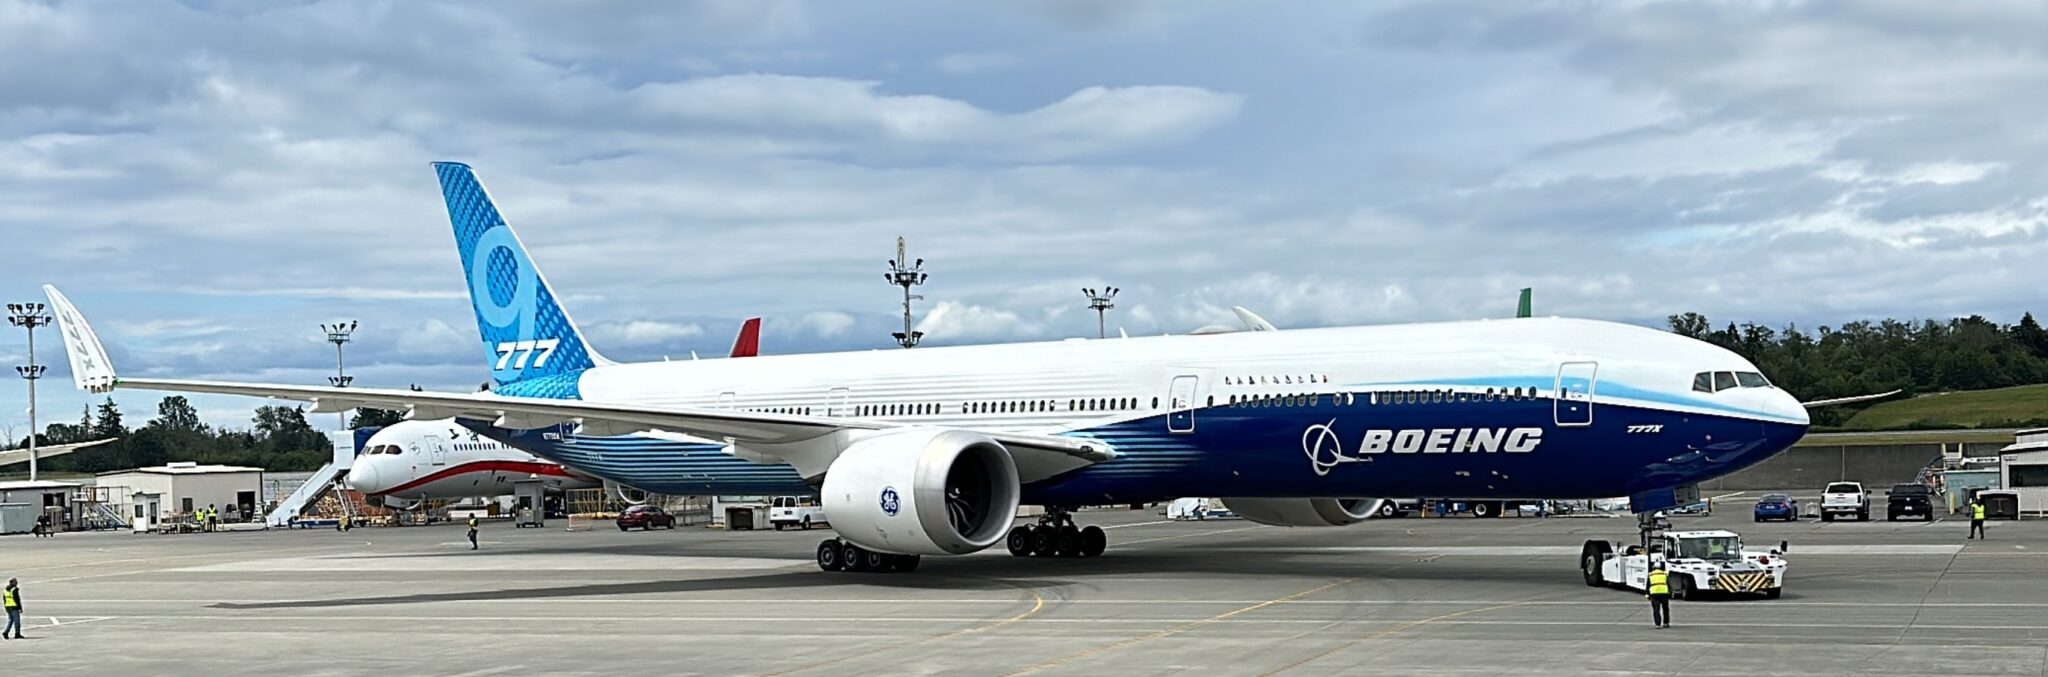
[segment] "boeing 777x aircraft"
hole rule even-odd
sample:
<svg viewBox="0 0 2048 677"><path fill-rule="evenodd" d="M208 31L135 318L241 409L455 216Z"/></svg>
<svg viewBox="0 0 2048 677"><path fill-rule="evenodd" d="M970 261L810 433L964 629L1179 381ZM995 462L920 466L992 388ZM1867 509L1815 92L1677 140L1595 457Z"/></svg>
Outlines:
<svg viewBox="0 0 2048 677"><path fill-rule="evenodd" d="M1599 321L1545 318L1128 338L624 364L605 359L589 345L467 164L436 163L494 386L487 394L118 378L95 332L64 295L49 287L79 386L93 391L126 388L243 395L309 401L317 413L363 406L404 409L412 419L454 418L485 435L605 480L672 495L819 492L839 537L819 544L817 560L824 569L911 570L923 555L966 555L1006 541L1015 554L1100 555L1104 531L1073 524L1071 507L1219 495L1236 512L1263 523L1331 527L1365 520L1380 497L1445 495L1473 498L1638 496L1637 509L1655 509L1648 496L1737 471L1780 452L1804 434L1809 420L1805 407L1738 355L1710 344L1643 327ZM1048 506L1040 526L1011 525L1019 503Z"/></svg>

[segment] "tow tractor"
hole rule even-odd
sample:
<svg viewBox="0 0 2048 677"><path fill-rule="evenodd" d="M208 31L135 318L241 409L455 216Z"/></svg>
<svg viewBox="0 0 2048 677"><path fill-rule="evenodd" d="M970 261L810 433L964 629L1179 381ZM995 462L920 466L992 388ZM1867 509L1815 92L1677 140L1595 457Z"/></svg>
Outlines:
<svg viewBox="0 0 2048 677"><path fill-rule="evenodd" d="M1653 513L1642 518L1643 544L1625 546L1605 541L1587 541L1582 549L1581 568L1586 585L1645 591L1650 561L1666 563L1672 598L1684 600L1699 592L1760 595L1768 599L1778 599L1782 594L1787 563L1784 557L1785 544L1767 551L1745 550L1739 534L1723 530L1669 531L1669 524Z"/></svg>

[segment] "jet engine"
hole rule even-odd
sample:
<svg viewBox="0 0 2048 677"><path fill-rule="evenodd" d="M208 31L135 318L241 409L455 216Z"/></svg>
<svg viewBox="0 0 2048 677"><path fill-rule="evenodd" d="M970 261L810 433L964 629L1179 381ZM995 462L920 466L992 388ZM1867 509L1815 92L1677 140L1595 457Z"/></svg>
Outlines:
<svg viewBox="0 0 2048 677"><path fill-rule="evenodd" d="M968 431L941 429L911 429L878 433L850 444L829 466L821 490L822 504L834 530L844 539L871 551L911 555L956 555L977 552L1004 539L1020 502L1020 480L1013 458L1005 447L988 437Z"/></svg>
<svg viewBox="0 0 2048 677"><path fill-rule="evenodd" d="M1226 498L1221 500L1228 509L1245 519L1266 525L1297 527L1322 527L1350 525L1375 516L1386 499L1364 498L1273 499L1263 498Z"/></svg>

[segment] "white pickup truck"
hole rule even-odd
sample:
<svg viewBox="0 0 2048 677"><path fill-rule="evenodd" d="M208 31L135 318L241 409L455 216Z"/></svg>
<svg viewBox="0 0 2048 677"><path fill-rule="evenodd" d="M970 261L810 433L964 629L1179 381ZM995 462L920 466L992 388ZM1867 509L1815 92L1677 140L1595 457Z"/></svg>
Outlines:
<svg viewBox="0 0 2048 677"><path fill-rule="evenodd" d="M1838 517L1854 516L1858 521L1868 521L1870 516L1869 491L1858 482L1836 482L1828 484L1823 492L1820 508L1822 522L1832 522Z"/></svg>
<svg viewBox="0 0 2048 677"><path fill-rule="evenodd" d="M1715 530L1674 532L1652 538L1648 554L1638 545L1627 545L1619 553L1606 541L1588 541L1582 551L1581 566L1586 585L1646 590L1649 565L1654 560L1665 564L1670 575L1668 581L1673 599L1686 599L1700 592L1739 594L1759 594L1769 599L1779 598L1783 592L1787 562L1779 550L1757 551L1744 549L1740 536L1732 532Z"/></svg>
<svg viewBox="0 0 2048 677"><path fill-rule="evenodd" d="M808 496L781 496L772 499L769 515L769 521L777 531L792 527L800 527L808 531L813 525L823 525L828 523L824 510L816 498Z"/></svg>

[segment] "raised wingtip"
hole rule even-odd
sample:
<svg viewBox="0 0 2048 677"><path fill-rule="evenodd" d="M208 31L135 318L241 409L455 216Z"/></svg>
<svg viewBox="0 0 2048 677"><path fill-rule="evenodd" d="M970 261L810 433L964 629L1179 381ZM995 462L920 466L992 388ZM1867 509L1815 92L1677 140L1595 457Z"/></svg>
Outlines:
<svg viewBox="0 0 2048 677"><path fill-rule="evenodd" d="M43 288L51 304L51 309L63 339L76 386L82 390L99 393L111 390L117 384L117 377L103 345L92 328L72 303L55 286L46 284Z"/></svg>

